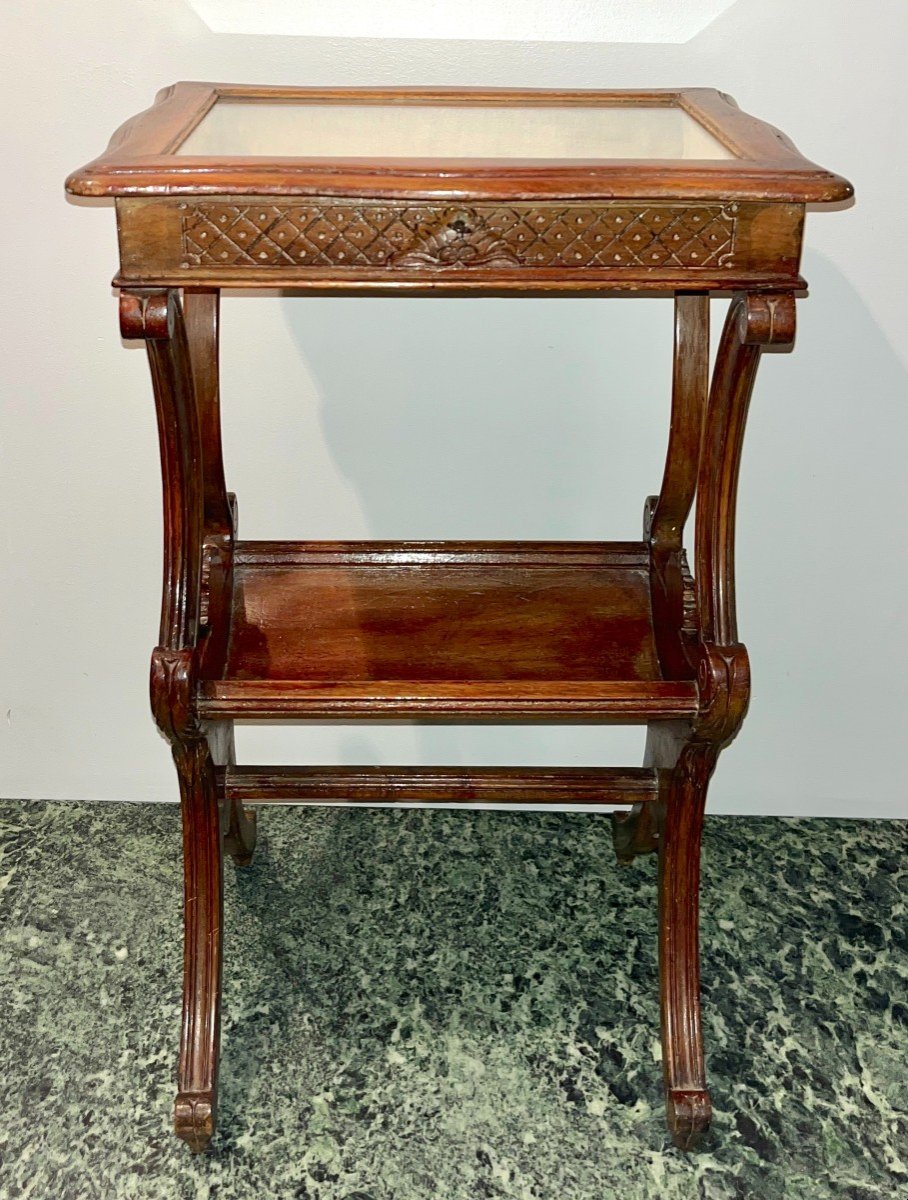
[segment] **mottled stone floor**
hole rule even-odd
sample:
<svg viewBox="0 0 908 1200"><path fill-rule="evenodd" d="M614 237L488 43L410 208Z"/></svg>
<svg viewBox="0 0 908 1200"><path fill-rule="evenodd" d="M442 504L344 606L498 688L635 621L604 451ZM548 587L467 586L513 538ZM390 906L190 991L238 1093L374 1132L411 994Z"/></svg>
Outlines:
<svg viewBox="0 0 908 1200"><path fill-rule="evenodd" d="M605 818L590 815L389 810L273 809L262 813L256 864L228 880L221 1130L215 1155L194 1160L169 1132L179 1010L180 844L177 808L133 805L6 803L0 811L0 1196L61 1200L284 1200L650 1200L803 1200L908 1198L908 978L906 825L894 823L711 818L706 827L703 917L705 1028L716 1117L706 1151L687 1157L667 1145L660 1102L654 862L618 869Z"/></svg>

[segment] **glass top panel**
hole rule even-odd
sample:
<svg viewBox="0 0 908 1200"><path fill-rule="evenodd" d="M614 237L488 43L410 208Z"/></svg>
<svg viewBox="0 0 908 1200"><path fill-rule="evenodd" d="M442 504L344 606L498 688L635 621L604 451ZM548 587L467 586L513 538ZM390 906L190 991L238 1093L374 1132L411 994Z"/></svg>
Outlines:
<svg viewBox="0 0 908 1200"><path fill-rule="evenodd" d="M179 155L206 157L398 158L591 159L728 159L736 156L679 106L551 105L325 103L220 99L177 149Z"/></svg>

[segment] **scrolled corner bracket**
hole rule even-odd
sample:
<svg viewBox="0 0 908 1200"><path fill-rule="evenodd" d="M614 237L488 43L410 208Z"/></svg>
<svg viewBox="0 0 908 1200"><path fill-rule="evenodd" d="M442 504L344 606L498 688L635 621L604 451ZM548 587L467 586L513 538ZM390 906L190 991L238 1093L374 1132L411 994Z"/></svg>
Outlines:
<svg viewBox="0 0 908 1200"><path fill-rule="evenodd" d="M126 340L147 339L158 340L165 339L171 336L170 313L170 291L161 289L147 291L137 290L121 290L119 300L119 315L121 336Z"/></svg>
<svg viewBox="0 0 908 1200"><path fill-rule="evenodd" d="M749 293L743 298L738 319L739 323L738 330L741 341L747 345L789 347L794 343L796 327L796 302L792 292L775 293Z"/></svg>
<svg viewBox="0 0 908 1200"><path fill-rule="evenodd" d="M151 705L154 718L162 733L173 743L183 743L199 739L200 730L193 706L195 683L195 658L193 650L156 647L152 654L150 684Z"/></svg>
<svg viewBox="0 0 908 1200"><path fill-rule="evenodd" d="M741 643L726 646L714 645L703 646L698 666L697 679L699 699L699 714L695 722L695 732L701 738L723 747L735 737L746 713L750 694L750 669L747 648Z"/></svg>

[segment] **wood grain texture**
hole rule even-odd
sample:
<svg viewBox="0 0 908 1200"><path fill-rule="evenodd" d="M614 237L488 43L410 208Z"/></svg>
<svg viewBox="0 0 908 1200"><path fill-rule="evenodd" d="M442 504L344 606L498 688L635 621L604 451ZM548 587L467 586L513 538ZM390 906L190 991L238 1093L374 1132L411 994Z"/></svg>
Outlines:
<svg viewBox="0 0 908 1200"><path fill-rule="evenodd" d="M230 657L226 677L202 684L197 710L208 719L232 714L249 718L284 716L460 717L468 719L569 718L646 719L644 714L678 717L697 708L694 682L667 683L662 680L652 627L646 547L640 543L239 543L237 548L235 597Z"/></svg>
<svg viewBox="0 0 908 1200"><path fill-rule="evenodd" d="M669 1128L678 1147L693 1148L709 1126L711 1110L701 1029L698 932L700 841L708 784L719 754L740 729L750 694L749 656L738 634L735 598L735 509L746 416L761 353L793 343L805 204L847 200L851 185L803 158L786 137L711 89L638 92L267 88L177 83L115 134L106 153L66 181L71 193L116 199L120 245L121 325L124 337L146 340L155 395L164 489L164 563L160 633L152 659L152 713L173 748L181 789L185 861L183 1018L175 1121L178 1132L196 1152L208 1147L216 1121L223 854L248 863L255 844L255 820L241 803L572 802L630 806L613 821L619 860L658 851L660 989L665 1096ZM498 542L237 542L236 503L226 490L221 451L218 374L218 294L225 287L426 294L675 293L675 334L671 426L661 489L646 504L643 541L614 543ZM694 118L732 153L716 160L182 158L175 151L218 100L264 103L507 106L671 106ZM648 724L643 768L237 767L232 743L235 719L583 720ZM734 294L708 387L710 291ZM683 534L695 498L695 579L689 569Z"/></svg>
<svg viewBox="0 0 908 1200"><path fill-rule="evenodd" d="M654 628L661 667L668 678L693 678L694 672L688 655L688 627L686 607L689 591L685 575L687 567L683 544L685 527L696 492L709 384L709 297L700 293L676 295L671 423L661 492L648 503L644 523L650 551L650 581Z"/></svg>
<svg viewBox="0 0 908 1200"><path fill-rule="evenodd" d="M706 642L729 646L737 642L734 547L737 486L747 413L763 345L791 346L794 339L794 299L791 293L763 298L740 296L730 305L719 346L710 397L699 485L696 533L698 606Z"/></svg>
<svg viewBox="0 0 908 1200"><path fill-rule="evenodd" d="M105 154L69 178L66 185L73 194L116 197L121 261L117 282L122 285L280 287L376 291L462 289L517 291L682 289L686 286L730 290L801 286L798 274L805 204L840 201L851 195L850 183L806 160L779 131L741 112L731 98L709 89L568 92L482 89L304 89L178 84L162 93L157 104L120 128ZM221 98L256 105L272 100L310 104L404 105L672 107L689 115L732 153L726 159L455 159L188 157L175 154L176 147Z"/></svg>
<svg viewBox="0 0 908 1200"><path fill-rule="evenodd" d="M429 543L395 552L380 548L351 562L347 551L316 543L285 549L283 565L273 563L282 552L265 543L260 553L245 542L238 556L228 681L257 680L353 681L362 680L420 680L424 682L654 680L661 678L652 631L646 556L642 546L612 554L607 546L567 543L553 553L531 543L484 547L450 545L434 550Z"/></svg>
<svg viewBox="0 0 908 1200"><path fill-rule="evenodd" d="M219 774L219 785L227 798L255 804L294 803L426 803L458 805L468 803L624 805L649 802L658 794L655 773L647 768L619 768L411 767L314 767L261 766L257 767L230 767Z"/></svg>
<svg viewBox="0 0 908 1200"><path fill-rule="evenodd" d="M196 708L205 720L242 719L392 719L403 718L501 721L510 720L607 720L614 723L639 723L651 719L667 719L689 715L697 710L697 685L691 682L529 681L488 681L364 680L341 683L301 680L260 680L256 679L201 683Z"/></svg>
<svg viewBox="0 0 908 1200"><path fill-rule="evenodd" d="M363 540L341 541L239 541L236 548L237 566L247 568L338 566L439 567L490 568L587 568L595 572L627 569L645 571L648 565L648 552L645 543L638 541L595 542L591 541L408 540L394 541Z"/></svg>
<svg viewBox="0 0 908 1200"><path fill-rule="evenodd" d="M698 484L696 539L699 637L698 690L701 710L684 742L669 749L669 758L677 754L668 785L660 844L660 910L664 1063L669 1124L679 1145L695 1145L709 1124L710 1104L705 1082L700 1024L698 931L699 849L707 785L720 750L736 736L746 713L750 692L749 660L746 648L738 639L735 593L735 523L738 481L747 414L762 349L769 345L789 350L795 337L795 302L792 292L775 295L741 295L730 306L718 351L708 402ZM653 745L671 745L665 731L653 730ZM648 760L652 766L660 762L658 752Z"/></svg>
<svg viewBox="0 0 908 1200"><path fill-rule="evenodd" d="M68 177L66 188L73 194L99 196L214 194L415 196L456 201L507 196L537 199L554 196L623 199L730 199L803 203L837 201L852 195L849 182L805 159L781 132L741 111L730 97L711 89L580 91L489 89L310 89L179 83L159 94L158 103L121 126L105 153ZM277 100L324 104L427 104L583 106L604 105L676 106L689 114L736 154L736 158L718 160L610 159L456 159L232 157L179 157L172 152L221 96L250 103Z"/></svg>
<svg viewBox="0 0 908 1200"><path fill-rule="evenodd" d="M803 226L803 205L723 200L711 204L657 200L521 200L443 202L430 198L408 199L319 195L297 198L225 194L202 198L120 198L117 202L121 263L119 281L217 286L372 287L498 287L508 290L568 288L663 288L683 286L685 277L705 288L782 285L797 279Z"/></svg>
<svg viewBox="0 0 908 1200"><path fill-rule="evenodd" d="M222 459L219 382L219 292L215 290L187 290L182 291L180 304L185 324L198 426L198 461L196 468L202 487L202 535L199 610L199 674L201 678L218 676L224 671L229 630L229 614L233 589L233 551L237 519L235 499L227 493Z"/></svg>
<svg viewBox="0 0 908 1200"><path fill-rule="evenodd" d="M216 1125L220 1029L223 913L222 856L219 800L210 752L204 739L174 747L182 799L184 871L184 975L178 1087L174 1110L175 1131L196 1154L206 1149Z"/></svg>
<svg viewBox="0 0 908 1200"><path fill-rule="evenodd" d="M121 331L123 338L145 338L154 390L160 449L164 506L164 578L159 636L159 646L174 650L194 647L198 638L201 544L204 525L203 508L203 477L201 469L201 435L184 313L177 292L167 289L140 292L124 292L121 296Z"/></svg>
<svg viewBox="0 0 908 1200"><path fill-rule="evenodd" d="M164 507L164 562L159 643L151 657L151 705L157 724L171 745L180 785L184 857L184 963L181 1036L174 1129L196 1154L208 1148L216 1124L221 990L224 845L240 865L250 860L255 841L254 824L235 799L224 804L214 772L233 762L233 727L230 721L208 727L199 720L195 693L202 663L217 675L224 670L229 633L235 508L225 489L221 451L217 372L217 295L160 290L121 293L121 330L124 337L145 339L151 371L160 444Z"/></svg>

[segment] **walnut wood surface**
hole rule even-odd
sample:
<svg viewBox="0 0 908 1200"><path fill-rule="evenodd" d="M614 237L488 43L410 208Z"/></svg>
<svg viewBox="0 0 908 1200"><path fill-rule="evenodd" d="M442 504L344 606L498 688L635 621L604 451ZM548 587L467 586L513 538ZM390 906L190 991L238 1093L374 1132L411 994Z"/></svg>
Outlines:
<svg viewBox="0 0 908 1200"><path fill-rule="evenodd" d="M203 739L177 746L174 755L180 781L183 825L185 934L184 939L184 993L177 1094L174 1111L175 1130L196 1153L205 1149L216 1125L220 1028L223 908L220 806L209 747Z"/></svg>
<svg viewBox="0 0 908 1200"><path fill-rule="evenodd" d="M664 1073L669 1124L677 1144L688 1149L701 1138L711 1119L700 1022L698 932L699 843L707 785L719 751L735 735L746 709L750 683L746 651L736 638L733 567L734 509L745 418L761 347L791 344L794 312L791 292L741 294L730 307L707 400L708 309L703 293L677 296L672 422L661 493L648 503L642 543L305 543L236 541L235 506L224 489L217 415L217 306L211 294L148 289L123 295L123 332L146 338L159 414L165 492L165 568L160 645L153 656L152 699L157 720L173 744L183 795L186 868L186 957L176 1129L195 1151L207 1147L215 1123L223 851L247 863L256 831L240 802L369 802L495 800L609 802L632 807L615 825L615 845L622 862L654 848L659 851L660 953ZM645 766L637 771L419 768L237 768L232 761L232 719L286 717L631 720L649 723ZM697 491L697 580L691 578L683 548L683 529Z"/></svg>
<svg viewBox="0 0 908 1200"><path fill-rule="evenodd" d="M709 383L709 297L700 293L681 293L675 297L675 334L671 421L664 474L659 495L652 498L645 515L644 530L649 546L652 613L659 659L668 678L691 678L693 673L687 646L689 639L687 565L683 544L684 530L696 492Z"/></svg>
<svg viewBox="0 0 908 1200"><path fill-rule="evenodd" d="M197 443L201 461L196 467L201 485L202 529L199 622L200 643L199 670L201 677L222 674L226 657L233 589L232 570L236 515L232 499L227 493L222 462L218 365L219 309L219 291L185 291L181 303L198 424Z"/></svg>
<svg viewBox="0 0 908 1200"><path fill-rule="evenodd" d="M710 1125L711 1103L706 1083L700 1004L699 909L700 844L707 787L720 747L714 742L701 742L695 738L685 738L665 787L665 808L659 831L659 953L663 1070L668 1124L676 1144L683 1149L695 1148ZM671 745L671 735L656 734L654 738Z"/></svg>
<svg viewBox="0 0 908 1200"><path fill-rule="evenodd" d="M699 458L688 456L687 477L697 470L696 552L696 629L688 631L687 654L697 668L699 711L693 721L649 724L645 764L656 771L661 793L651 806L638 805L615 825L616 846L621 857L658 849L660 912L660 982L663 1064L668 1124L677 1145L688 1149L698 1144L712 1119L701 1027L698 924L700 843L708 783L721 749L736 736L747 709L750 689L748 651L738 640L735 604L734 553L736 493L747 412L762 348L771 345L789 349L794 339L795 303L791 292L768 296L741 295L731 303L721 337L707 402ZM670 609L660 597L661 617L668 619ZM691 422L688 438L702 425L699 419Z"/></svg>
<svg viewBox="0 0 908 1200"><path fill-rule="evenodd" d="M712 89L586 91L483 89L311 89L180 82L160 92L154 105L119 127L104 154L68 177L67 189L74 194L100 196L212 194L417 196L458 200L517 196L528 198L595 196L616 199L695 199L720 197L736 200L827 202L847 198L852 192L849 182L805 159L779 130L741 111L731 97ZM732 159L712 160L580 160L331 158L317 159L243 156L210 158L178 157L173 152L221 96L254 103L273 100L331 103L587 106L592 104L677 106L700 123L738 156Z"/></svg>
<svg viewBox="0 0 908 1200"><path fill-rule="evenodd" d="M477 802L535 805L542 803L625 805L647 803L657 796L656 772L645 768L614 768L414 767L304 767L264 766L260 767L229 767L219 773L219 784L227 798L259 804L312 802L381 804L423 802L452 805Z"/></svg>
<svg viewBox="0 0 908 1200"><path fill-rule="evenodd" d="M619 861L658 851L660 995L666 1109L672 1137L685 1150L697 1144L711 1121L701 1024L698 931L700 839L709 780L720 752L741 728L750 692L749 661L737 630L734 567L736 493L747 411L762 350L792 345L805 204L846 199L851 185L804 159L781 133L747 115L719 92L515 92L480 90L310 90L179 83L116 133L106 154L66 181L74 194L116 197L120 235L121 332L147 344L156 404L164 490L164 563L160 630L151 670L152 713L173 750L181 791L185 863L183 1016L175 1118L177 1131L196 1152L208 1147L216 1121L224 853L245 864L255 848L255 820L241 802L571 802L625 805L612 826ZM218 381L218 295L225 286L349 291L664 292L676 296L671 425L661 490L646 502L643 540L619 543L237 542L236 502L226 490L221 451ZM397 104L674 105L691 115L737 156L713 161L330 160L178 157L174 152L218 98ZM649 727L643 768L237 767L232 726L235 717L638 721ZM710 291L734 294L708 384ZM696 572L690 573L683 532L695 499Z"/></svg>
<svg viewBox="0 0 908 1200"><path fill-rule="evenodd" d="M231 648L225 677L232 683L246 679L328 681L382 680L467 681L653 681L661 678L652 628L646 547L619 547L614 556L604 544L566 544L552 552L531 543L462 547L460 556L453 544L435 551L429 543L393 553L358 554L353 562L345 548L311 544L277 550L271 545L241 544L236 573ZM284 564L273 563L283 553Z"/></svg>
<svg viewBox="0 0 908 1200"><path fill-rule="evenodd" d="M803 204L767 203L589 199L548 201L515 199L447 203L427 198L334 197L322 195L294 199L227 195L190 198L121 198L117 202L121 262L119 282L352 289L441 287L450 290L472 286L510 290L674 288L689 277L703 288L776 287L797 280L803 225Z"/></svg>
<svg viewBox="0 0 908 1200"><path fill-rule="evenodd" d="M640 543L242 543L237 546L231 648L225 678L204 683L199 694L199 712L206 717L406 716L483 719L608 717L615 720L679 717L696 711L696 690L692 681L663 682L652 629L648 547Z"/></svg>
<svg viewBox="0 0 908 1200"><path fill-rule="evenodd" d="M483 89L308 89L181 83L161 92L154 106L120 127L105 154L67 179L70 193L116 198L120 244L119 286L272 287L355 290L490 290L497 291L769 289L803 285L798 275L805 204L839 201L851 195L850 183L806 160L780 131L740 111L732 98L710 89L639 91L526 91ZM733 154L725 159L448 159L185 157L174 152L220 98L256 105L273 100L314 104L398 105L675 107L698 123Z"/></svg>
<svg viewBox="0 0 908 1200"><path fill-rule="evenodd" d="M466 680L457 682L425 680L362 680L343 682L253 679L206 682L199 687L196 709L204 719L315 719L328 718L395 719L400 718L482 720L608 720L619 723L637 723L650 719L670 719L697 711L697 688L693 682L630 681Z"/></svg>
<svg viewBox="0 0 908 1200"><path fill-rule="evenodd" d="M176 1132L197 1153L207 1148L216 1124L219 1049L223 908L223 853L226 848L240 865L250 860L255 841L255 826L236 800L225 801L214 774L233 762L233 725L226 721L210 727L199 720L195 694L203 663L216 674L224 670L229 629L235 508L225 489L220 444L217 368L217 296L158 291L121 294L121 334L146 341L156 404L164 493L164 564L159 643L151 657L151 702L155 719L172 748L180 785L184 859L184 961L182 1023L174 1121Z"/></svg>

